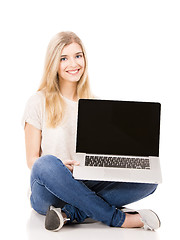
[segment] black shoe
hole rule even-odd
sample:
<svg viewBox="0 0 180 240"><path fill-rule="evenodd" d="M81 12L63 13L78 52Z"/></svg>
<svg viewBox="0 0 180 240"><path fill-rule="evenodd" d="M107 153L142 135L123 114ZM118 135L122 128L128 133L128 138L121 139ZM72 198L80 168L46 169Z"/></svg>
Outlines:
<svg viewBox="0 0 180 240"><path fill-rule="evenodd" d="M61 212L61 208L56 208L52 206L50 206L46 214L45 223L45 227L47 230L56 231L60 230L63 226L65 221L69 220L71 219L65 218L64 218Z"/></svg>

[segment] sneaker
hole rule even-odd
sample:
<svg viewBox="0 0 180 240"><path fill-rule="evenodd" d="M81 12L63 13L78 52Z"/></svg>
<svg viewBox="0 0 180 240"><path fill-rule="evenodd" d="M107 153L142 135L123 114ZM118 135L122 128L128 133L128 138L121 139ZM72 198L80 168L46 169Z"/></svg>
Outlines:
<svg viewBox="0 0 180 240"><path fill-rule="evenodd" d="M144 224L143 228L146 230L150 230L153 231L157 229L161 226L161 222L157 214L151 210L147 209L142 209L144 210L140 210L136 211L140 214L141 217L141 220Z"/></svg>
<svg viewBox="0 0 180 240"><path fill-rule="evenodd" d="M56 231L60 230L63 226L65 221L70 220L69 218L64 218L61 211L61 208L56 208L52 206L50 206L46 214L45 223L45 227L47 230Z"/></svg>

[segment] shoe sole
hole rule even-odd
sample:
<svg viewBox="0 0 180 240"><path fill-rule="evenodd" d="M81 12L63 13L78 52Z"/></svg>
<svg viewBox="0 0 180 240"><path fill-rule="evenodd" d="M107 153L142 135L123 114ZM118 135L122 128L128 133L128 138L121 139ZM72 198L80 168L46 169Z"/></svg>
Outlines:
<svg viewBox="0 0 180 240"><path fill-rule="evenodd" d="M155 214L159 222L159 227L161 227L161 222L159 216L154 212L155 211L149 210Z"/></svg>
<svg viewBox="0 0 180 240"><path fill-rule="evenodd" d="M47 212L45 220L45 228L48 230L52 231L56 231L60 230L63 226L64 224L64 220L62 214L57 211L56 210L53 206L50 206Z"/></svg>

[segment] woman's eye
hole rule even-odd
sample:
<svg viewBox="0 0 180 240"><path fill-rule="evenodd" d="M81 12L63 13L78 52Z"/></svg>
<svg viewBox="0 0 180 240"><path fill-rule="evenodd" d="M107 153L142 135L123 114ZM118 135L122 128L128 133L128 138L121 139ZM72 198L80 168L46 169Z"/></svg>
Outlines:
<svg viewBox="0 0 180 240"><path fill-rule="evenodd" d="M76 58L81 58L83 56L81 55L77 55Z"/></svg>
<svg viewBox="0 0 180 240"><path fill-rule="evenodd" d="M59 60L61 61L65 61L67 59L64 57Z"/></svg>

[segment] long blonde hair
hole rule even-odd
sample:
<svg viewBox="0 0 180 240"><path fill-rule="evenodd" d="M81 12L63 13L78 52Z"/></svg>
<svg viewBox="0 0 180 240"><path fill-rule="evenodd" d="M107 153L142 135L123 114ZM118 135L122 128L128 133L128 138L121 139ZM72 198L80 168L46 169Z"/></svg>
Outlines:
<svg viewBox="0 0 180 240"><path fill-rule="evenodd" d="M47 117L46 122L46 126L54 128L58 126L62 120L64 115L65 109L65 103L60 92L58 72L60 60L61 53L64 47L74 42L80 45L84 54L85 64L85 69L83 74L78 82L77 87L77 95L78 99L83 98L95 98L91 92L90 87L87 70L87 56L82 42L76 34L72 32L60 32L53 37L48 46L46 55L45 59L45 63L43 75L41 83L39 87L38 91L43 91L45 95L46 117Z"/></svg>

